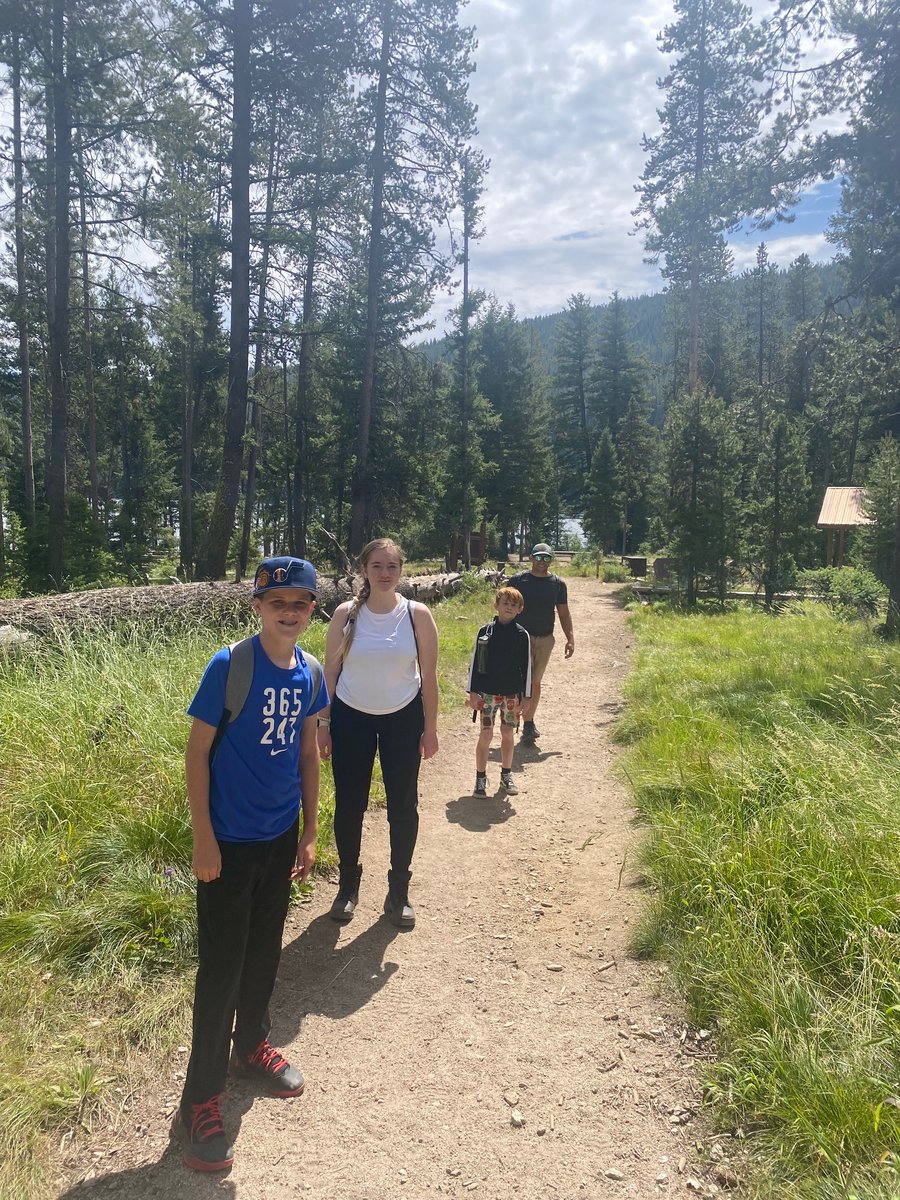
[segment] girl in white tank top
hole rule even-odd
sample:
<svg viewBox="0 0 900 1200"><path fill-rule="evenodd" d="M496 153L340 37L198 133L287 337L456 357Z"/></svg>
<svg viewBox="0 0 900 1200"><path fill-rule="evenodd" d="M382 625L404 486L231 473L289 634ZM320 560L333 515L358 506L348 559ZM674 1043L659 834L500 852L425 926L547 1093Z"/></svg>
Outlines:
<svg viewBox="0 0 900 1200"><path fill-rule="evenodd" d="M326 642L325 681L333 701L330 712L319 713L317 735L319 751L324 760L332 757L335 792L334 831L340 866L340 884L330 915L337 921L350 921L359 898L363 818L367 808L375 755L379 755L387 800L391 858L384 912L399 928L412 928L416 919L408 895L411 862L418 830L418 777L420 761L437 753L437 628L427 606L411 603L396 592L403 565L403 553L391 539L377 539L362 549L359 559L363 580L355 601L338 605L330 623Z"/></svg>
<svg viewBox="0 0 900 1200"><path fill-rule="evenodd" d="M410 600L400 598L394 609L386 613L375 613L364 603L355 618L355 629L350 647L344 659L335 692L336 696L355 709L372 714L393 713L406 706L419 693L421 682ZM348 631L348 624L344 628L344 637Z"/></svg>

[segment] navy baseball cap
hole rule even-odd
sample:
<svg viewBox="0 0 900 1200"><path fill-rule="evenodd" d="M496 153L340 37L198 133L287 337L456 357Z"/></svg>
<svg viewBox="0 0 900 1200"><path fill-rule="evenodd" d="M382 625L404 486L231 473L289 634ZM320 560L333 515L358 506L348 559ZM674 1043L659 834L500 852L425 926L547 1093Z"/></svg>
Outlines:
<svg viewBox="0 0 900 1200"><path fill-rule="evenodd" d="M267 591L283 588L303 588L315 595L318 589L316 571L313 565L306 560L290 556L278 556L263 560L256 569L253 588L253 595L258 596Z"/></svg>

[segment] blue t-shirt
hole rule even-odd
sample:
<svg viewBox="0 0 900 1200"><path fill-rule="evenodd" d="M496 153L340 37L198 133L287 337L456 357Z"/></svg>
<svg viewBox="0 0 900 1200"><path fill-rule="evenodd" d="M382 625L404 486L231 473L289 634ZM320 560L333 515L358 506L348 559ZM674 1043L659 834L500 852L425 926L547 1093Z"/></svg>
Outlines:
<svg viewBox="0 0 900 1200"><path fill-rule="evenodd" d="M250 690L240 715L226 727L211 768L210 793L210 814L215 837L228 842L269 841L286 832L298 817L300 805L299 751L302 720L327 706L329 699L323 678L316 697L312 697L312 676L298 646L296 667L285 669L277 666L268 658L257 635L253 636L254 666ZM226 646L210 660L196 694L187 710L189 715L217 728L223 712L230 651Z"/></svg>

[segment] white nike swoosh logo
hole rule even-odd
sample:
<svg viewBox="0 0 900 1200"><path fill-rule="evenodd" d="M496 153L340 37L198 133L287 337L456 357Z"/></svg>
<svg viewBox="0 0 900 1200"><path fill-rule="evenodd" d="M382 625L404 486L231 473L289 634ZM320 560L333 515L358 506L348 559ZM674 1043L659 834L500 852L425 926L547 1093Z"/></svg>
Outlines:
<svg viewBox="0 0 900 1200"><path fill-rule="evenodd" d="M270 756L274 756L286 752L286 748L278 750L270 750Z"/></svg>

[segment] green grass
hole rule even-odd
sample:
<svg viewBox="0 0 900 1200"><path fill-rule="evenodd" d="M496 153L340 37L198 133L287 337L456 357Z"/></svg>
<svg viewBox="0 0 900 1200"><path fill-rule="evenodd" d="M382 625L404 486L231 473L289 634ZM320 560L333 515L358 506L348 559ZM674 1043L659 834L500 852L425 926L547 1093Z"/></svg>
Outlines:
<svg viewBox="0 0 900 1200"><path fill-rule="evenodd" d="M184 714L207 660L224 641L237 639L248 630L175 632L143 628L124 633L77 639L64 635L14 659L0 659L0 1195L26 1200L47 1195L48 1145L63 1142L116 1108L142 1073L153 1070L188 1034L195 948L190 822L184 792L183 754L190 721ZM467 583L463 594L435 607L441 637L440 684L442 711L458 709L464 701L465 673L476 627L490 616L493 587ZM331 768L322 770L318 858L323 866L333 862ZM302 643L321 659L324 654L325 624L314 623Z"/></svg>
<svg viewBox="0 0 900 1200"><path fill-rule="evenodd" d="M863 626L840 621L818 608L779 618L745 612L685 617L651 608L636 616L641 647L618 737L631 745L623 762L648 830L641 857L654 894L634 941L636 951L668 959L696 1023L717 1028L719 1062L708 1071L707 1092L722 1125L753 1131L747 1143L760 1158L758 1196L884 1198L900 1194L900 1178L894 1156L900 1148L900 778L900 648L879 643Z"/></svg>

